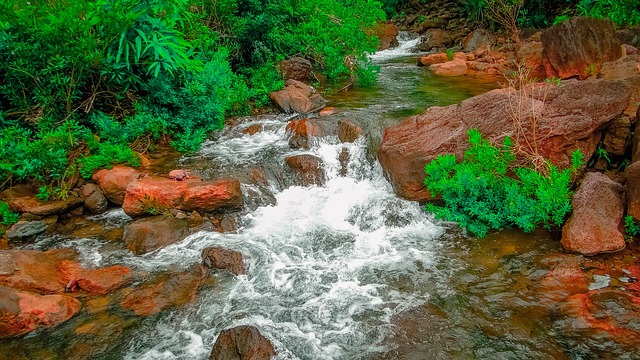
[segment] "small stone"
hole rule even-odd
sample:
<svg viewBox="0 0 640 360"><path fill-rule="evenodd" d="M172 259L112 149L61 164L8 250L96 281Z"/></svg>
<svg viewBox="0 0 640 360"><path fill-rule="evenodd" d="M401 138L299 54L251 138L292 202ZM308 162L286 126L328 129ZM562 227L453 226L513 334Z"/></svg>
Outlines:
<svg viewBox="0 0 640 360"><path fill-rule="evenodd" d="M31 238L40 234L46 231L48 226L46 222L42 221L20 221L12 226L7 233L8 240L21 240Z"/></svg>

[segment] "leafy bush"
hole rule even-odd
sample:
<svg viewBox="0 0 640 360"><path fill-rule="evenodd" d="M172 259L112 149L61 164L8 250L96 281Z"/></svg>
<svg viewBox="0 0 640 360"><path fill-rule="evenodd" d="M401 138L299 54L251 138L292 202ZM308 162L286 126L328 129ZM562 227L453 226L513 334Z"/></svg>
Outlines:
<svg viewBox="0 0 640 360"><path fill-rule="evenodd" d="M1 224L4 225L11 225L17 222L19 217L19 215L15 213L12 212L9 207L8 204L3 201L0 201L0 216L2 219Z"/></svg>
<svg viewBox="0 0 640 360"><path fill-rule="evenodd" d="M622 27L640 24L640 0L580 0L577 5L577 11L578 15L599 18L609 18L618 26Z"/></svg>
<svg viewBox="0 0 640 360"><path fill-rule="evenodd" d="M629 243L633 238L634 237L640 235L640 226L634 219L631 215L626 215L624 221L625 219L625 238Z"/></svg>
<svg viewBox="0 0 640 360"><path fill-rule="evenodd" d="M456 222L476 236L483 237L490 230L512 226L516 226L528 232L532 231L540 225L549 228L562 225L566 216L571 210L571 176L582 164L582 156L577 150L574 154L572 168L560 170L555 165L547 164L548 171L545 175L530 168L514 166L515 158L510 138L506 137L500 149L488 142L476 128L469 132L469 147L462 162L457 163L455 155L442 155L425 166L426 177L424 183L433 196L441 196L445 206L427 204L425 208L438 218Z"/></svg>

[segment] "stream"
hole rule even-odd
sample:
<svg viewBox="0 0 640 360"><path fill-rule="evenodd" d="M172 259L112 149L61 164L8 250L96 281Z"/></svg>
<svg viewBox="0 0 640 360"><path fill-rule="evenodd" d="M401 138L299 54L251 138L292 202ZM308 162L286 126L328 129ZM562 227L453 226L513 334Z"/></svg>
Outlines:
<svg viewBox="0 0 640 360"><path fill-rule="evenodd" d="M351 118L363 128L365 135L354 143L341 144L336 135L322 137L308 150L290 149L285 132L286 116L245 117L207 141L199 152L179 159L177 164L208 180L230 175L240 178L248 207L236 216L238 230L234 233L200 231L175 244L141 256L133 256L122 243L97 236L58 235L43 237L24 248L44 249L73 247L87 266L123 265L154 276L186 270L201 261L201 251L208 246L218 246L243 252L248 273L237 277L225 272L212 272L192 303L147 317L139 317L119 307L116 301L102 307L94 305L57 328L0 343L0 359L208 359L219 331L240 325L254 325L273 343L280 359L640 359L640 341L621 342L603 331L593 330L574 318L564 299L580 290L547 284L547 275L560 264L576 261L589 277L606 270L607 256L594 261L562 253L557 239L545 230L527 234L508 229L480 239L469 239L455 225L437 222L416 203L397 198L374 157L384 128L431 106L446 106L497 87L496 79L440 78L416 65L418 55L410 51L418 40L405 35L400 47L372 55L373 61L380 66L379 82L371 88L327 92L326 97L339 112L321 119L329 123ZM323 159L327 182L322 186L297 187L291 177L281 170L286 156L309 153ZM120 210L85 219L116 235L130 219ZM268 181L259 185L242 179L249 168L260 168ZM100 332L84 334L77 329L97 319L104 319ZM612 274L604 289L620 291L622 274ZM346 174L342 174L338 156L345 147L350 153ZM241 131L258 123L263 130L249 137ZM617 299L604 299L616 312L626 309ZM629 264L637 261L638 251L630 248L625 256ZM640 319L625 325L640 334ZM622 272L627 263L620 263L617 269Z"/></svg>

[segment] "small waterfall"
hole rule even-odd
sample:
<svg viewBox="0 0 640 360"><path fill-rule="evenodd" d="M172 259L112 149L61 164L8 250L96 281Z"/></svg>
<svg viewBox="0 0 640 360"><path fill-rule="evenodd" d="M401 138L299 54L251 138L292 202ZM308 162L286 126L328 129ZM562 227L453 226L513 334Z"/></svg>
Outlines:
<svg viewBox="0 0 640 360"><path fill-rule="evenodd" d="M381 61L403 56L416 55L415 47L420 43L421 39L418 34L410 32L404 31L400 31L397 38L399 45L394 48L381 51L369 55L369 58L375 61Z"/></svg>

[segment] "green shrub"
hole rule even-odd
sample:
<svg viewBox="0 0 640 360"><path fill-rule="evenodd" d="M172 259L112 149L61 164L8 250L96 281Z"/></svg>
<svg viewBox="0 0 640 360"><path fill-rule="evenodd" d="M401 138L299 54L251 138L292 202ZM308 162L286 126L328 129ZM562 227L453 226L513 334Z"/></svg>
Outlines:
<svg viewBox="0 0 640 360"><path fill-rule="evenodd" d="M625 238L627 242L631 242L633 238L634 237L640 235L640 226L634 219L631 215L626 215L625 218Z"/></svg>
<svg viewBox="0 0 640 360"><path fill-rule="evenodd" d="M17 222L19 218L18 214L11 211L8 205L8 204L3 201L0 201L0 216L2 219L1 224L9 226Z"/></svg>
<svg viewBox="0 0 640 360"><path fill-rule="evenodd" d="M580 0L576 6L578 15L599 18L607 18L611 19L613 23L620 27L631 26L631 25L640 24L640 0Z"/></svg>
<svg viewBox="0 0 640 360"><path fill-rule="evenodd" d="M465 152L463 161L457 163L455 155L442 155L425 166L426 177L424 183L433 196L441 196L445 206L427 204L425 208L438 218L456 222L476 236L483 237L490 230L512 226L516 226L528 232L532 231L540 225L549 228L562 225L566 216L571 210L571 174L582 165L582 158L579 152L575 151L572 168L560 170L555 166L547 164L548 173L544 174L537 172L531 168L514 166L515 158L510 138L506 137L500 149L483 138L478 129L471 129L469 133L469 149Z"/></svg>

